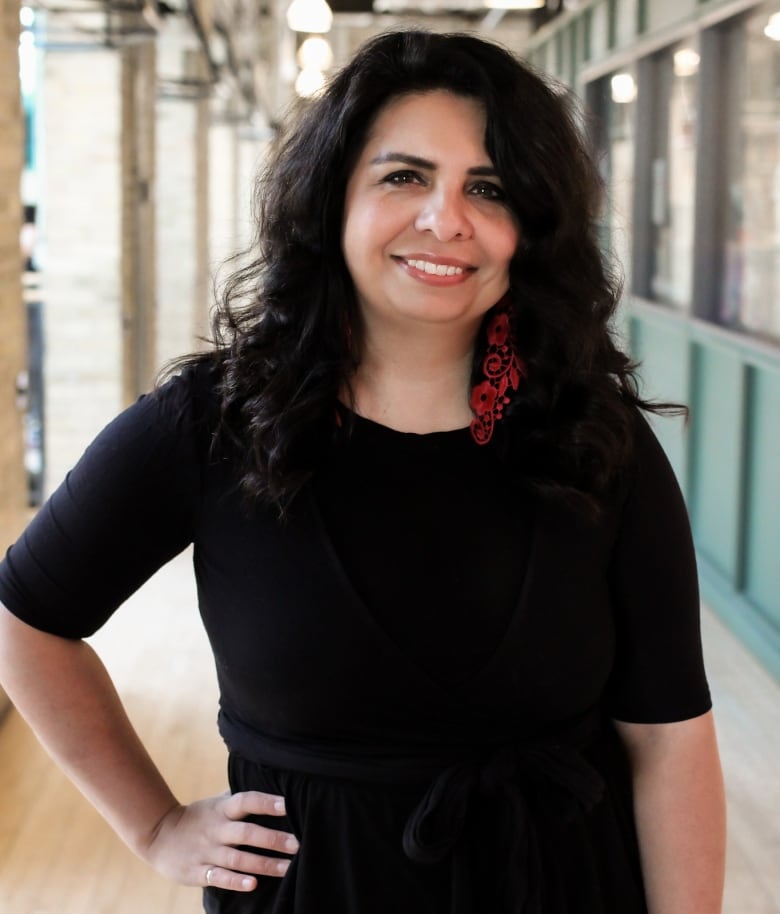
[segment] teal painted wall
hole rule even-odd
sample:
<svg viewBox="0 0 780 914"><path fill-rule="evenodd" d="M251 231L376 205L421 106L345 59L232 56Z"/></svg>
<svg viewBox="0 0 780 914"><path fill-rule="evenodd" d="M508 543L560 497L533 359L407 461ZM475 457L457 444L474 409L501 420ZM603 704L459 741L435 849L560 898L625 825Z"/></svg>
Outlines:
<svg viewBox="0 0 780 914"><path fill-rule="evenodd" d="M747 488L746 509L745 591L748 599L765 614L769 622L780 629L780 374L753 369L751 373L750 428L748 446L746 484Z"/></svg>
<svg viewBox="0 0 780 914"><path fill-rule="evenodd" d="M689 395L689 348L686 340L675 327L631 316L630 321L630 345L632 353L641 363L640 376L643 396L653 400L687 404ZM688 484L686 428L682 418L651 416L651 423L672 464L683 492L687 494Z"/></svg>
<svg viewBox="0 0 780 914"><path fill-rule="evenodd" d="M691 417L687 426L676 420L656 419L653 426L674 467L687 500L696 544L703 597L779 679L780 675L780 354L754 353L744 337L733 337L684 320L670 311L642 305L629 311L630 344L634 356L642 362L643 393L653 398L675 400L690 405Z"/></svg>
<svg viewBox="0 0 780 914"><path fill-rule="evenodd" d="M692 346L691 409L689 471L689 502L693 531L700 552L736 586L740 572L741 480L743 441L744 366L740 358L733 353L701 344Z"/></svg>
<svg viewBox="0 0 780 914"><path fill-rule="evenodd" d="M620 312L619 329L633 355L641 362L642 391L645 397L689 404L692 417L687 425L679 419L654 419L653 426L675 469L688 504L697 549L702 597L779 679L780 675L780 347L708 323L710 302L692 302L686 312L627 298ZM528 51L536 62L580 90L616 69L639 61L659 48L682 39L751 5L722 0L587 0L579 9L560 15L533 37Z"/></svg>

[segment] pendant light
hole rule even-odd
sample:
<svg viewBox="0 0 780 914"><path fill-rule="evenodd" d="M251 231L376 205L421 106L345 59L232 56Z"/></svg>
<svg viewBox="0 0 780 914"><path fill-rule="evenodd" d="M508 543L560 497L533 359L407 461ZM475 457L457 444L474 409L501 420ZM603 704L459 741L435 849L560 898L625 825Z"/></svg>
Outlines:
<svg viewBox="0 0 780 914"><path fill-rule="evenodd" d="M289 28L295 32L316 33L325 33L331 30L333 18L333 13L326 0L293 0L287 11L286 17Z"/></svg>

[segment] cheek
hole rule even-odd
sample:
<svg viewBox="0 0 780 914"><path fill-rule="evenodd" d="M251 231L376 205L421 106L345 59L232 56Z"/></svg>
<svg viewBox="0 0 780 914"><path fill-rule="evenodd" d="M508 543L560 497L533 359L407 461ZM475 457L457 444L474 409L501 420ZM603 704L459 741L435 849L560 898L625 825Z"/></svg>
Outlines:
<svg viewBox="0 0 780 914"><path fill-rule="evenodd" d="M377 208L366 205L358 205L351 208L346 218L343 239L344 248L347 259L358 254L363 258L382 241L382 225L381 212L377 211Z"/></svg>
<svg viewBox="0 0 780 914"><path fill-rule="evenodd" d="M352 268L364 260L365 254L365 237L364 220L360 219L361 214L354 210L347 215L342 236L342 246L346 262Z"/></svg>
<svg viewBox="0 0 780 914"><path fill-rule="evenodd" d="M513 220L503 226L503 230L497 233L494 249L499 260L505 261L507 269L521 241L521 234L518 227Z"/></svg>
<svg viewBox="0 0 780 914"><path fill-rule="evenodd" d="M397 239L413 225L416 208L410 201L400 202L386 197L362 199L357 194L346 212L344 236L344 243L367 254L381 255L382 251L391 247Z"/></svg>

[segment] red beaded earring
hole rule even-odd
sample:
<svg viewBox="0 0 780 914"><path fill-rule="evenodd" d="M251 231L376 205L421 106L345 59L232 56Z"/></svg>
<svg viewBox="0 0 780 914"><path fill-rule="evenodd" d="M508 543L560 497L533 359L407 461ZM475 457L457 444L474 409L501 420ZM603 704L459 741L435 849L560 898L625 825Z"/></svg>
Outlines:
<svg viewBox="0 0 780 914"><path fill-rule="evenodd" d="M470 427L472 437L477 444L484 445L491 440L496 422L502 418L504 408L510 401L509 393L518 390L521 377L526 375L526 366L517 355L512 344L508 310L505 303L499 303L487 326L487 350L481 367L486 378L473 388L470 400L470 406L474 414Z"/></svg>

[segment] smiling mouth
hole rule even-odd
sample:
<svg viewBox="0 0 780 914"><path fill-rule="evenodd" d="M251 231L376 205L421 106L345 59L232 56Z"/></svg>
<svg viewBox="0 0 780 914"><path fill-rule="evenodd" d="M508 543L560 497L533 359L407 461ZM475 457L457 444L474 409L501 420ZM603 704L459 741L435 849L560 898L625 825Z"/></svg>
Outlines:
<svg viewBox="0 0 780 914"><path fill-rule="evenodd" d="M461 274L464 272L463 268L450 265L440 264L434 264L430 262L421 260L407 260L406 263L419 270L432 275L445 276L451 276Z"/></svg>
<svg viewBox="0 0 780 914"><path fill-rule="evenodd" d="M461 275L467 272L473 272L475 268L459 266L451 264L437 263L420 259L416 259L398 258L404 263L410 267L429 275L442 276L440 277Z"/></svg>

